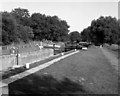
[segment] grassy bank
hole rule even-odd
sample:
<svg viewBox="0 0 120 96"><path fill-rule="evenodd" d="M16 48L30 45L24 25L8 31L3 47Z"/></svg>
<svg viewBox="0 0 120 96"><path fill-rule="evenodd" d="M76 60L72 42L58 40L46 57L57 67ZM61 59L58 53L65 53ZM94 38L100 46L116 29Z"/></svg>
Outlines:
<svg viewBox="0 0 120 96"><path fill-rule="evenodd" d="M104 46L107 50L113 54L118 58L120 59L120 46L111 45L111 47L109 44L108 46Z"/></svg>

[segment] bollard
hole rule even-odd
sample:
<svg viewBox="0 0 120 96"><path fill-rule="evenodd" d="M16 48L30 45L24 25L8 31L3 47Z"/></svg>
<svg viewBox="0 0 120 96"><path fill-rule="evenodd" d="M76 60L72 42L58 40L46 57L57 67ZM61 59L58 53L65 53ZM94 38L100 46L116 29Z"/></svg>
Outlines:
<svg viewBox="0 0 120 96"><path fill-rule="evenodd" d="M26 62L26 67L28 70L30 66L29 65L31 64L27 63Z"/></svg>
<svg viewBox="0 0 120 96"><path fill-rule="evenodd" d="M44 46L39 46L40 49L44 48L42 47Z"/></svg>
<svg viewBox="0 0 120 96"><path fill-rule="evenodd" d="M102 45L100 45L100 48L102 48Z"/></svg>
<svg viewBox="0 0 120 96"><path fill-rule="evenodd" d="M55 44L53 44L53 48L54 54L55 56Z"/></svg>
<svg viewBox="0 0 120 96"><path fill-rule="evenodd" d="M62 57L64 54L65 53L61 53Z"/></svg>

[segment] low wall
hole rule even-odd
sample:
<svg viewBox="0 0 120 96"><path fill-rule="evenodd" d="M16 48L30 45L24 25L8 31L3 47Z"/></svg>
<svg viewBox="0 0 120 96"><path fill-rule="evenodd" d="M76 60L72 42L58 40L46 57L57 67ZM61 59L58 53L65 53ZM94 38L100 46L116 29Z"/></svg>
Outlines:
<svg viewBox="0 0 120 96"><path fill-rule="evenodd" d="M44 48L38 51L35 51L31 52L21 53L18 59L18 64L21 65L26 65L24 64L29 63L40 60L44 60L44 59L49 57L53 55L54 51L53 53L53 49L44 49ZM0 61L2 61L2 63L0 63L1 64L3 65L1 66L0 67L0 71L3 70L9 69L8 68L13 66L17 64L17 61L15 53L14 55L8 55L0 56Z"/></svg>

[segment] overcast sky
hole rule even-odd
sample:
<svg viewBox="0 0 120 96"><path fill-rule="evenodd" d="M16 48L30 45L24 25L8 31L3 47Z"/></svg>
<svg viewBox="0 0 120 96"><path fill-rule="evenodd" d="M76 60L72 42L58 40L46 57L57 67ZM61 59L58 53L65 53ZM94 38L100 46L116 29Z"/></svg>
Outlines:
<svg viewBox="0 0 120 96"><path fill-rule="evenodd" d="M69 3L68 0L64 0L64 2L59 0L59 2L55 2L55 0L38 0L40 1L32 0L25 0L27 1L19 0L2 0L1 6L0 11L9 11L9 12L13 9L18 7L28 9L30 14L35 13L33 12L38 12L42 14L49 15L53 16L56 15L63 20L66 20L68 24L70 26L69 30L72 31L78 31L80 32L85 28L90 25L91 21L100 17L101 16L110 16L118 18L118 4L117 0L103 0L105 1L99 0L79 0L81 2L78 2L78 0L73 0L69 0ZM42 2L43 1L45 2Z"/></svg>

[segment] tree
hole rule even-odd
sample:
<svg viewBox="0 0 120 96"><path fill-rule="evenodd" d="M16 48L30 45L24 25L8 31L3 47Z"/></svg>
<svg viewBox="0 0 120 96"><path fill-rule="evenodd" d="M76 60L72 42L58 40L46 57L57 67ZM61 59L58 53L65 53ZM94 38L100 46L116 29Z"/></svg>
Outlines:
<svg viewBox="0 0 120 96"><path fill-rule="evenodd" d="M2 45L2 13L0 11L0 45Z"/></svg>
<svg viewBox="0 0 120 96"><path fill-rule="evenodd" d="M2 37L2 45L6 45L10 44L14 42L15 43L19 43L20 41L27 42L32 39L34 35L33 32L32 28L31 28L28 26L24 26L20 24L18 24L16 20L13 16L14 15L9 14L11 13L5 12L0 13L2 14L2 35L1 33Z"/></svg>
<svg viewBox="0 0 120 96"><path fill-rule="evenodd" d="M16 27L17 23L15 19L7 12L2 12L2 39L3 45L11 44L13 42L17 42L18 40L17 39L17 35L15 29L16 31Z"/></svg>
<svg viewBox="0 0 120 96"><path fill-rule="evenodd" d="M78 31L74 31L69 34L70 36L70 41L73 42L79 42L80 40L80 35Z"/></svg>
<svg viewBox="0 0 120 96"><path fill-rule="evenodd" d="M25 42L25 43L29 41L30 40L41 40L45 39L55 41L68 41L69 37L68 32L70 31L68 30L69 26L65 20L62 20L56 16L47 16L44 14L37 13L33 13L30 17L29 12L27 9L19 8L15 8L15 9L10 12L11 13L6 12L2 12L2 22L3 20L2 26L0 26L2 28L2 32L0 34L3 37L0 43L4 43L2 44L5 45L13 43L13 42L18 43L21 41Z"/></svg>
<svg viewBox="0 0 120 96"><path fill-rule="evenodd" d="M20 8L16 8L13 10L12 11L10 14L12 14L12 16L16 19L17 23L25 26L30 26L30 21L31 23L30 18L29 11L26 9Z"/></svg>
<svg viewBox="0 0 120 96"><path fill-rule="evenodd" d="M69 30L68 31L69 25L68 27L67 23L65 20L61 20L56 16L51 16L53 17L49 16L46 16L39 13L34 13L33 15L32 13L31 19L32 23L31 24L31 28L33 28L34 36L34 40L40 40L45 39L55 41L65 41L68 36L67 37Z"/></svg>
<svg viewBox="0 0 120 96"><path fill-rule="evenodd" d="M120 18L118 21L118 39L116 43L120 45Z"/></svg>
<svg viewBox="0 0 120 96"><path fill-rule="evenodd" d="M81 35L81 40L85 42L90 42L95 41L95 37L94 36L91 32L91 26L87 27L89 28L86 28L82 31L80 35Z"/></svg>
<svg viewBox="0 0 120 96"><path fill-rule="evenodd" d="M19 41L22 41L26 43L30 40L32 40L34 36L33 31L30 27L21 25L18 25L16 30L17 32L17 34Z"/></svg>
<svg viewBox="0 0 120 96"><path fill-rule="evenodd" d="M45 24L45 18L42 14L38 13L33 13L31 16L31 25L30 26L33 30L34 36L34 40L41 40L45 37L43 36L42 35L43 31L42 33L43 29L45 32L45 26L44 28Z"/></svg>
<svg viewBox="0 0 120 96"><path fill-rule="evenodd" d="M105 42L110 43L108 44L117 43L116 41L118 41L118 37L119 33L118 28L118 22L116 18L113 18L110 16L106 17L104 19L106 23L106 26L103 28L108 30L106 31L105 29Z"/></svg>
<svg viewBox="0 0 120 96"><path fill-rule="evenodd" d="M94 37L92 41L94 41L94 43L98 43L102 44L104 41L104 22L102 21L103 17L99 17L101 18L96 20L97 21L92 21L91 26L91 30L92 34Z"/></svg>
<svg viewBox="0 0 120 96"><path fill-rule="evenodd" d="M82 39L84 40L94 42L92 43L99 44L108 43L110 44L117 43L119 38L119 30L118 30L119 28L117 19L110 16L107 16L105 17L102 16L100 17L96 20L94 20L91 22L91 26L88 26L90 27L84 29L81 33Z"/></svg>

